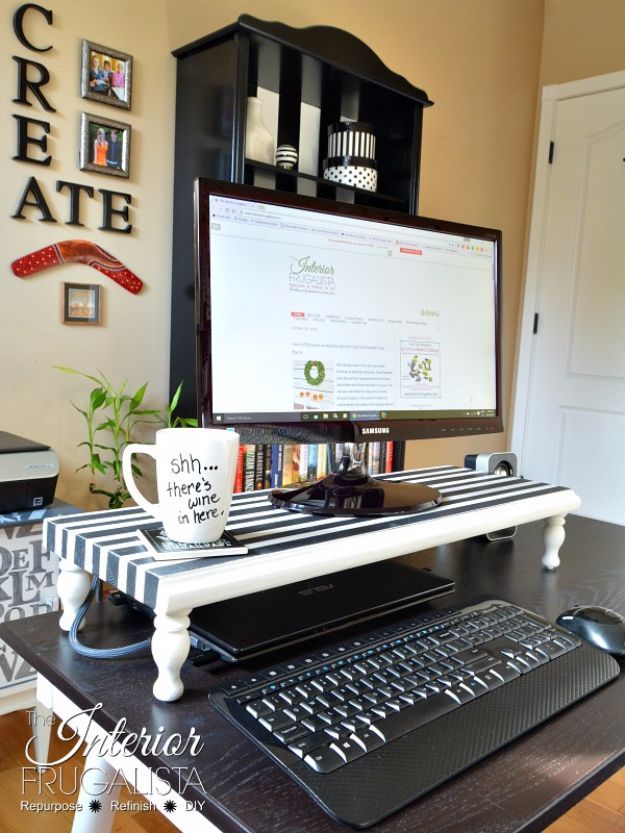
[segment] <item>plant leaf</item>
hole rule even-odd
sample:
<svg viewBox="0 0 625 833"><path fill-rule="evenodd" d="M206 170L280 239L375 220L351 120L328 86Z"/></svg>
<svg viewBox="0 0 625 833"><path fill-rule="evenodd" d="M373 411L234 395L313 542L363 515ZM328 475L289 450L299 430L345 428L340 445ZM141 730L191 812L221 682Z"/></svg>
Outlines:
<svg viewBox="0 0 625 833"><path fill-rule="evenodd" d="M173 395L168 409L170 413L174 412L178 404L182 389L183 385L183 382L180 382L176 390Z"/></svg>
<svg viewBox="0 0 625 833"><path fill-rule="evenodd" d="M55 364L54 368L62 372L70 374L77 375L90 380L94 382L99 385L101 385L101 379L98 378L72 368L67 367L63 366L56 366Z"/></svg>
<svg viewBox="0 0 625 833"><path fill-rule="evenodd" d="M142 401L144 397L148 385L147 381L138 389L132 397L130 404L130 408L134 411Z"/></svg>
<svg viewBox="0 0 625 833"><path fill-rule="evenodd" d="M99 380L100 384L104 383L103 387L106 387L111 394L113 391L113 386L111 383L102 371L98 370L99 376ZM122 388L123 390L123 385Z"/></svg>
<svg viewBox="0 0 625 833"><path fill-rule="evenodd" d="M107 396L106 392L103 388L99 387L92 390L90 395L90 399L91 409L94 411L101 407L105 403Z"/></svg>
<svg viewBox="0 0 625 833"><path fill-rule="evenodd" d="M103 422L94 427L94 432L104 430L109 430L114 431L116 426L115 422L111 417Z"/></svg>
<svg viewBox="0 0 625 833"><path fill-rule="evenodd" d="M94 483L89 483L89 490L91 494L99 494L112 498L113 493L103 489L96 488Z"/></svg>

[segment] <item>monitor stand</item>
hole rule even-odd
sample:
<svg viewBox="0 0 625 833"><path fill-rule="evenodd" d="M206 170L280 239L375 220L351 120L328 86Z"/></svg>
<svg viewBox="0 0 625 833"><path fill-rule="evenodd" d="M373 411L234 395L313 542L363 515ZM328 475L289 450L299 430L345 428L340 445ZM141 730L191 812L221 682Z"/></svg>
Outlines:
<svg viewBox="0 0 625 833"><path fill-rule="evenodd" d="M435 507L441 502L441 493L425 484L399 483L374 479L366 470L364 463L364 443L346 443L341 457L330 474L320 480L290 489L277 489L272 491L271 500L274 506L301 512L326 515L370 516L418 512Z"/></svg>

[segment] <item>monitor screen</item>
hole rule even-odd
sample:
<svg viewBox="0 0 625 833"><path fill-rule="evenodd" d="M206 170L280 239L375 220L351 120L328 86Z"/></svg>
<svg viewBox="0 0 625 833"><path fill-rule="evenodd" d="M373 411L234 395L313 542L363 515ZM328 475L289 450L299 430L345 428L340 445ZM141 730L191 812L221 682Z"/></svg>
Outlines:
<svg viewBox="0 0 625 833"><path fill-rule="evenodd" d="M500 231L239 185L199 179L196 188L198 387L202 425L235 428L247 442L327 442L440 437L502 431L499 384L499 276Z"/></svg>

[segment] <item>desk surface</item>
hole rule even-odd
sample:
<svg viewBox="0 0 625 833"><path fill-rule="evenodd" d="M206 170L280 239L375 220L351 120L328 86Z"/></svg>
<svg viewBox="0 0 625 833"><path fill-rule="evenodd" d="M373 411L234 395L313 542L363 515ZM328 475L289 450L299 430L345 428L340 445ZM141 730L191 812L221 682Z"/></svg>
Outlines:
<svg viewBox="0 0 625 833"><path fill-rule="evenodd" d="M196 668L187 663L182 672L186 692L178 703L157 703L151 696L152 660L149 655L113 661L86 660L74 654L56 624L56 613L1 625L0 635L82 709L103 702L100 724L110 731L121 717L126 717L130 731L156 731L159 726L186 734L193 725L206 744L198 758L181 756L169 765L195 765L207 795L188 790L188 798L209 798L202 812L221 830L242 833L335 833L349 829L331 820L285 775L248 741L209 707L205 696L209 688L241 673L216 665ZM372 829L376 833L511 833L539 831L625 763L625 674L611 684ZM625 612L625 528L569 516L561 568L556 572L540 571L542 523L523 525L514 540L489 543L475 539L427 550L402 558L402 562L430 568L456 580L457 592L432 604L437 607L489 593L538 611L550 619L575 602L604 604ZM105 602L90 613L82 640L94 645L119 644L122 627L125 639L133 640L146 632L143 622ZM167 764L165 758L146 760L152 766Z"/></svg>

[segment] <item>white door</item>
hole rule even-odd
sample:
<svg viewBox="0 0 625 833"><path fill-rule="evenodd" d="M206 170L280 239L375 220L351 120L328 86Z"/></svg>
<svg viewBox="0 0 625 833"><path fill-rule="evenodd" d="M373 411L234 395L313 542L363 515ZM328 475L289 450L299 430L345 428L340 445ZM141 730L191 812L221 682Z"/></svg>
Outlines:
<svg viewBox="0 0 625 833"><path fill-rule="evenodd" d="M583 500L579 514L625 525L625 72L615 74L545 89L543 103L519 362L512 447L519 454L523 476L572 487Z"/></svg>

